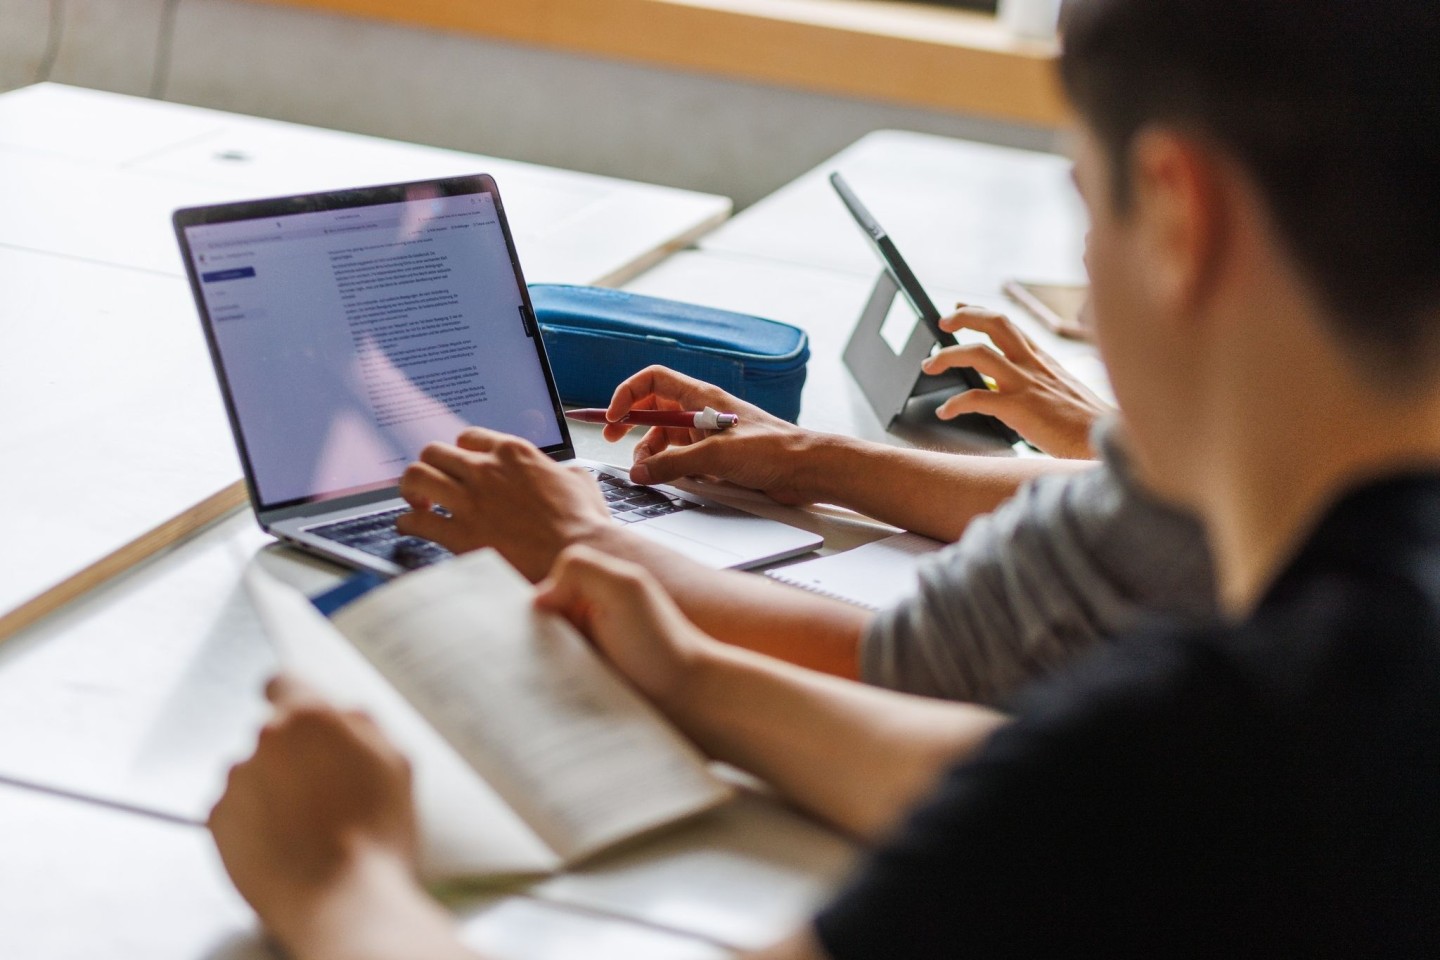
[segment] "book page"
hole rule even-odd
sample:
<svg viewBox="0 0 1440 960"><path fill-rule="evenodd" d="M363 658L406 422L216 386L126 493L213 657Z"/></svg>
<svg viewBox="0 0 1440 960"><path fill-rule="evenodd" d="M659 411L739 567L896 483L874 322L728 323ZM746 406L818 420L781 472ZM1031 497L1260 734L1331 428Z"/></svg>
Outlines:
<svg viewBox="0 0 1440 960"><path fill-rule="evenodd" d="M492 551L480 551L406 576L363 597L334 614L334 623L551 847L569 862L629 837L723 802L731 791L707 771L702 755L606 666L569 622L533 608L533 587Z"/></svg>
<svg viewBox="0 0 1440 960"><path fill-rule="evenodd" d="M517 815L299 591L262 569L263 553L248 569L245 583L285 669L311 685L339 707L364 709L408 757L412 767L422 842L421 871L430 880L547 873L559 868L561 859Z"/></svg>

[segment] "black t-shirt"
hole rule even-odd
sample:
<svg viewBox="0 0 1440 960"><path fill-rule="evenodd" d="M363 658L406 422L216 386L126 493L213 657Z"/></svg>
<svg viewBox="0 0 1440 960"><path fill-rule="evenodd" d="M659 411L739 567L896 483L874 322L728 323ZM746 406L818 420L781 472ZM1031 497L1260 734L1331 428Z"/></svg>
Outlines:
<svg viewBox="0 0 1440 960"><path fill-rule="evenodd" d="M1200 629L1142 631L1031 693L1016 716L976 757L949 770L938 788L815 921L818 938L834 960L881 957L1212 957L1440 956L1440 475L1398 477L1360 490L1337 505L1245 624Z"/></svg>

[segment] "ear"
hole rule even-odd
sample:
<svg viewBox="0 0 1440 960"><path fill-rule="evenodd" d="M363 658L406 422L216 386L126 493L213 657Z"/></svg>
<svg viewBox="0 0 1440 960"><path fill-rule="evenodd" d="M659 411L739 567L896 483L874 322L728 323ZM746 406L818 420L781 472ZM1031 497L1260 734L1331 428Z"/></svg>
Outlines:
<svg viewBox="0 0 1440 960"><path fill-rule="evenodd" d="M1222 158L1205 142L1170 130L1152 129L1139 132L1132 143L1131 157L1132 213L1152 295L1171 317L1195 317L1214 294L1231 225Z"/></svg>

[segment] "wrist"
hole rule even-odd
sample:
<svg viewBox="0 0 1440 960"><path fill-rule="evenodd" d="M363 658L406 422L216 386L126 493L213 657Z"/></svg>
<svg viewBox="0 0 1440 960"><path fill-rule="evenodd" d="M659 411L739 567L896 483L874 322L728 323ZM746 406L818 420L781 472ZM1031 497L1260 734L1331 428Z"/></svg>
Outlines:
<svg viewBox="0 0 1440 960"><path fill-rule="evenodd" d="M388 851L368 850L354 854L315 890L289 899L281 916L265 917L272 934L296 960L388 960L412 955L410 951L437 958L468 957L455 935L453 921L420 886L408 862Z"/></svg>
<svg viewBox="0 0 1440 960"><path fill-rule="evenodd" d="M761 729L768 721L758 720L755 712L757 692L765 700L763 677L778 663L769 657L712 640L688 659L681 679L658 706L677 728L712 758L750 770L742 755L745 743L768 739L775 731Z"/></svg>
<svg viewBox="0 0 1440 960"><path fill-rule="evenodd" d="M694 636L690 641L679 645L674 664L662 689L650 692L650 696L662 713L693 739L697 728L703 721L701 714L712 705L706 703L706 693L714 684L714 678L725 670L731 647L694 629Z"/></svg>
<svg viewBox="0 0 1440 960"><path fill-rule="evenodd" d="M573 545L587 546L608 553L613 551L608 542L616 531L624 526L613 522L608 512L603 509L592 513L588 512L570 518L559 527L560 541L560 549Z"/></svg>
<svg viewBox="0 0 1440 960"><path fill-rule="evenodd" d="M861 465L856 462L864 459L863 448L867 442L855 438L832 434L807 431L805 442L798 450L794 458L797 486L805 492L805 503L843 503L848 480Z"/></svg>
<svg viewBox="0 0 1440 960"><path fill-rule="evenodd" d="M635 560L639 559L636 553L635 541L642 539L626 532L625 524L615 522L607 515L594 521L576 525L567 531L562 549L566 546L584 546L606 555Z"/></svg>

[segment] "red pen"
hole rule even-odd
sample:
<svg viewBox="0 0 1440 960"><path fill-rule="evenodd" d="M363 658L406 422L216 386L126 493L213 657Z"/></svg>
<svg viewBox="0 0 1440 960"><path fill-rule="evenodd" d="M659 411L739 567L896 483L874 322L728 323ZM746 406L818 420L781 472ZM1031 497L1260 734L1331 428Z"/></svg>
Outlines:
<svg viewBox="0 0 1440 960"><path fill-rule="evenodd" d="M723 430L735 425L739 421L736 414L719 412L707 406L703 411L677 411L633 410L616 422L625 424L702 429L707 430ZM598 408L586 408L566 411L566 418L582 422L604 424L611 422L607 418L607 410Z"/></svg>

